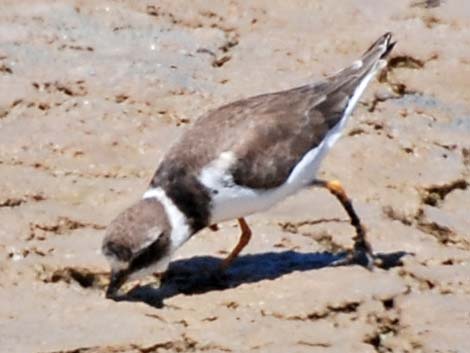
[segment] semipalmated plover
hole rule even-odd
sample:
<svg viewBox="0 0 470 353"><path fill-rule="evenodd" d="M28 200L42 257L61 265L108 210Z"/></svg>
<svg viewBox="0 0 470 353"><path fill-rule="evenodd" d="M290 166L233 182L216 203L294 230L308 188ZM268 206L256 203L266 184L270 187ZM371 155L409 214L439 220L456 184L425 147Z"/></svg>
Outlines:
<svg viewBox="0 0 470 353"><path fill-rule="evenodd" d="M364 229L341 185L337 182L319 180L315 177L321 161L328 151L339 138L353 109L367 85L377 72L386 65L386 58L394 46L389 32L382 36L352 65L321 81L284 91L260 95L231 103L209 112L199 118L168 151L158 167L142 199L122 212L107 228L102 249L111 266L111 277L106 297L113 297L125 281L152 273L161 273L167 270L172 253L181 246L194 234L206 227L213 227L226 220L237 219L241 228L241 236L238 244L222 263L222 268L228 267L250 240L251 231L243 217L266 209L302 189L313 186L325 187L335 195L345 208L356 230L355 243L348 260L370 267L373 260L371 248L366 239Z"/></svg>

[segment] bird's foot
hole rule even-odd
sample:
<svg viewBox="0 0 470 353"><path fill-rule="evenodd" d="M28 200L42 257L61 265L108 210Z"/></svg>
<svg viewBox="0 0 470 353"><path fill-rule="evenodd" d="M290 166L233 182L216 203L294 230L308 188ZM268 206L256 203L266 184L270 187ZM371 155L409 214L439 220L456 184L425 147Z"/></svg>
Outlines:
<svg viewBox="0 0 470 353"><path fill-rule="evenodd" d="M380 267L381 263L381 259L372 253L371 249L356 248L350 252L344 257L334 262L333 265L336 266L359 265L371 271L373 270L375 266Z"/></svg>

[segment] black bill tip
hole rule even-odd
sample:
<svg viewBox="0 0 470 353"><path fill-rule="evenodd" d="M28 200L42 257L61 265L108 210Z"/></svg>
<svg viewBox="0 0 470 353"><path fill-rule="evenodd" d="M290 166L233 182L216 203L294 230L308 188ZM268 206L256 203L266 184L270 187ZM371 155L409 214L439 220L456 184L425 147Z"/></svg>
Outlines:
<svg viewBox="0 0 470 353"><path fill-rule="evenodd" d="M106 298L111 299L115 299L119 297L118 292L121 287L125 282L128 276L127 271L123 270L119 271L112 271L110 277L110 282L108 286L105 294Z"/></svg>

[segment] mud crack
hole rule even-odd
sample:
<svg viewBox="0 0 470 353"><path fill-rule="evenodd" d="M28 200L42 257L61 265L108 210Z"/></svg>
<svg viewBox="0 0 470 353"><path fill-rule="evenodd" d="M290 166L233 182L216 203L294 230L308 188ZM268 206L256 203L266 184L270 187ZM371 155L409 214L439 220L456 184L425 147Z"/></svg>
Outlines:
<svg viewBox="0 0 470 353"><path fill-rule="evenodd" d="M345 250L343 246L339 243L335 242L332 235L325 231L309 236L310 237L314 239L317 243L323 247L325 251L332 253L335 253L340 252ZM304 235L307 236L309 235Z"/></svg>
<svg viewBox="0 0 470 353"><path fill-rule="evenodd" d="M67 234L75 230L85 228L90 228L96 230L101 230L105 229L105 226L97 224L91 223L87 223L74 220L67 217L60 217L52 224L44 224L30 223L30 230L28 238L25 240L45 240L47 233L51 233L59 235Z"/></svg>
<svg viewBox="0 0 470 353"><path fill-rule="evenodd" d="M386 345L386 340L390 337L398 335L400 323L398 318L393 318L386 316L375 315L368 318L373 324L376 328L373 334L366 337L362 342L372 345L378 353L393 353L393 350Z"/></svg>
<svg viewBox="0 0 470 353"><path fill-rule="evenodd" d="M135 343L121 345L107 346L82 347L68 350L52 351L46 353L107 353L111 352L116 353L122 353L132 351L136 351L140 353L174 352L180 353L181 352L220 351L227 352L231 352L232 350L217 344L207 344L203 345L185 334L182 334L181 339L176 341L170 341L148 345L135 344Z"/></svg>
<svg viewBox="0 0 470 353"><path fill-rule="evenodd" d="M44 92L51 94L57 92L61 93L68 96L74 97L81 96L86 96L87 92L84 79L72 82L57 82L59 81L51 82L33 82L32 84L35 89L39 91Z"/></svg>
<svg viewBox="0 0 470 353"><path fill-rule="evenodd" d="M0 201L0 208L5 207L13 208L29 202L38 202L43 201L46 199L44 195L38 194L34 194L30 195L26 195L22 197L18 198L12 197L14 198L8 198L4 201Z"/></svg>
<svg viewBox="0 0 470 353"><path fill-rule="evenodd" d="M446 196L455 190L466 190L469 184L465 179L461 179L442 185L437 185L425 188L421 190L421 198L423 203L432 206L438 206L445 200Z"/></svg>
<svg viewBox="0 0 470 353"><path fill-rule="evenodd" d="M462 249L466 250L470 249L470 242L467 240L458 236L454 231L447 227L439 224L435 222L430 222L426 219L422 210L419 211L416 217L417 223L417 228L422 231L433 236L439 243L447 246L452 245Z"/></svg>
<svg viewBox="0 0 470 353"><path fill-rule="evenodd" d="M417 7L429 9L439 7L443 1L441 0L418 0L420 1L416 1L411 4L410 7Z"/></svg>
<svg viewBox="0 0 470 353"><path fill-rule="evenodd" d="M379 104L389 100L393 100L400 99L407 95L417 95L421 92L408 88L404 82L400 82L393 77L393 72L398 69L409 69L416 70L423 69L427 62L434 60L438 58L437 53L425 60L418 59L409 55L403 55L391 57L388 62L387 67L383 69L378 77L378 81L388 85L392 93L379 95L375 95L373 100L369 105L368 112L374 112Z"/></svg>
<svg viewBox="0 0 470 353"><path fill-rule="evenodd" d="M1 64L0 67L0 72L2 73L11 74L13 73L12 69L8 66L4 64Z"/></svg>
<svg viewBox="0 0 470 353"><path fill-rule="evenodd" d="M10 160L0 160L0 165L17 166L32 168L45 173L54 177L59 177L70 176L88 179L98 178L111 179L115 179L140 178L146 175L146 171L141 170L119 171L107 171L105 170L93 172L87 172L76 170L68 170L56 169L52 166L39 162L35 162L27 163L12 157ZM79 151L75 151L73 155L78 156L84 152Z"/></svg>
<svg viewBox="0 0 470 353"><path fill-rule="evenodd" d="M297 344L300 345L311 347L315 347L326 348L331 347L331 345L330 343L316 342L310 342L303 340L299 341L298 340Z"/></svg>
<svg viewBox="0 0 470 353"><path fill-rule="evenodd" d="M313 312L306 315L302 315L286 316L280 313L276 312L267 312L261 309L261 316L270 316L274 317L278 319L296 321L301 321L318 320L323 319L332 318L341 313L346 314L351 314L356 312L361 303L355 301L353 302L348 302L337 305L327 305L325 309L317 312Z"/></svg>
<svg viewBox="0 0 470 353"><path fill-rule="evenodd" d="M462 148L462 156L463 164L468 168L470 168L470 148L464 148L466 147Z"/></svg>
<svg viewBox="0 0 470 353"><path fill-rule="evenodd" d="M19 99L17 99L11 103L9 107L0 107L0 119L6 118L11 113L14 108L23 102L23 100Z"/></svg>
<svg viewBox="0 0 470 353"><path fill-rule="evenodd" d="M397 56L390 58L388 62L387 67L382 70L378 78L379 82L388 84L392 91L394 93L400 98L407 94L415 94L418 92L408 89L405 84L392 79L392 75L395 70L400 69L413 69L415 70L424 68L426 62L408 55L403 55L401 56ZM391 97L387 99L395 99L398 97Z"/></svg>
<svg viewBox="0 0 470 353"><path fill-rule="evenodd" d="M322 218L324 219L312 220L308 220L296 222L279 222L278 224L281 228L283 231L294 234L298 234L300 232L300 228L307 225L314 225L326 223L334 223L347 222L338 218Z"/></svg>
<svg viewBox="0 0 470 353"><path fill-rule="evenodd" d="M392 348L388 347L387 342L390 338L398 335L401 328L399 312L395 306L395 297L391 297L380 300L384 310L382 311L374 312L367 315L367 321L375 328L373 332L367 335L363 340L363 342L374 347L375 351L378 353L392 353L394 352Z"/></svg>
<svg viewBox="0 0 470 353"><path fill-rule="evenodd" d="M426 278L421 277L417 275L413 272L405 269L401 269L398 273L401 278L410 280L416 284L417 284L419 290L424 291L432 290L432 289L436 287L436 283Z"/></svg>
<svg viewBox="0 0 470 353"><path fill-rule="evenodd" d="M420 69L424 67L426 63L422 60L413 57L408 55L404 55L400 56L396 56L391 58L388 62L388 71L390 71L397 68Z"/></svg>
<svg viewBox="0 0 470 353"><path fill-rule="evenodd" d="M41 266L37 269L37 273L36 275L38 279L45 283L54 283L63 282L69 284L76 283L81 287L87 289L93 289L104 290L108 283L108 278L109 274L104 272L95 272L86 268L76 267L78 268L67 267L59 269L51 269L45 266Z"/></svg>
<svg viewBox="0 0 470 353"><path fill-rule="evenodd" d="M212 67L216 68L220 68L226 63L230 61L232 57L228 54L231 49L238 45L239 41L239 35L234 32L224 32L226 39L225 43L218 48L218 54L206 48L198 48L197 53L210 55L213 58L211 62Z"/></svg>
<svg viewBox="0 0 470 353"><path fill-rule="evenodd" d="M333 236L326 231L322 231L317 233L309 233L301 232L301 228L308 225L310 226L319 224L328 223L344 223L348 221L337 218L330 218L332 219L327 219L309 220L297 222L279 222L278 224L284 232L287 232L293 234L299 234L311 238L321 245L325 250L329 252L334 253L344 250L344 247L340 244L334 241Z"/></svg>
<svg viewBox="0 0 470 353"><path fill-rule="evenodd" d="M192 19L185 19L177 17L172 13L163 9L157 5L148 5L146 8L146 13L150 16L163 19L168 21L172 24L192 28L210 28L219 30L224 33L225 38L225 42L217 48L217 52L206 48L200 48L195 52L208 54L212 57L211 66L215 68L219 68L223 66L232 59L232 57L229 52L239 44L239 35L234 27L226 26L224 17L212 11L202 11L198 13L198 16Z"/></svg>
<svg viewBox="0 0 470 353"><path fill-rule="evenodd" d="M432 236L441 244L447 246L452 246L466 250L470 249L470 241L460 236L451 229L435 222L431 222L427 220L423 209L421 208L413 215L407 215L399 213L398 211L389 206L385 206L382 210L384 216L391 220L398 221L404 225L410 227L414 227L427 234Z"/></svg>

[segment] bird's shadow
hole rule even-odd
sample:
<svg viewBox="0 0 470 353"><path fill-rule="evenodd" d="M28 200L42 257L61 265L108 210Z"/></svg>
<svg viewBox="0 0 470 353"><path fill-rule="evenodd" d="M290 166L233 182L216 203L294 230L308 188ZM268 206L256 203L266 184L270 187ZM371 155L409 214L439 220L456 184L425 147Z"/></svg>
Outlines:
<svg viewBox="0 0 470 353"><path fill-rule="evenodd" d="M157 308L161 308L165 299L181 294L194 295L216 290L222 290L236 287L242 284L257 282L268 279L275 279L281 276L297 271L305 271L334 266L345 257L345 253L334 254L329 252L301 253L294 251L283 251L239 256L229 269L223 272L219 270L221 259L209 256L197 257L175 261L171 264L158 289L151 285L136 287L126 294L115 299L121 301L140 301ZM384 254L376 254L376 258L380 260L382 268L386 269L402 265L401 258L409 253L401 251Z"/></svg>

